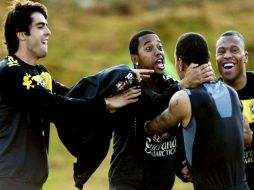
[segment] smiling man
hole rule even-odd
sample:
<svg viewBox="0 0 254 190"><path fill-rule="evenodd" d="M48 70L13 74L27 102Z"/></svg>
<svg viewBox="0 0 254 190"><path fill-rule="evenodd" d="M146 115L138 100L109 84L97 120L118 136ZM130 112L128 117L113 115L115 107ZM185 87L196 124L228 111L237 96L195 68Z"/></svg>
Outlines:
<svg viewBox="0 0 254 190"><path fill-rule="evenodd" d="M216 59L219 71L221 75L224 82L232 87L237 91L238 95L242 102L243 106L243 112L247 119L250 128L245 128L244 131L245 145L244 160L246 171L247 180L250 190L254 190L254 173L253 175L254 167L254 145L253 141L254 119L254 92L253 88L254 80L254 73L249 71L246 72L246 65L248 61L248 53L245 46L245 41L243 36L239 32L235 31L226 31L221 35L217 41L216 46Z"/></svg>

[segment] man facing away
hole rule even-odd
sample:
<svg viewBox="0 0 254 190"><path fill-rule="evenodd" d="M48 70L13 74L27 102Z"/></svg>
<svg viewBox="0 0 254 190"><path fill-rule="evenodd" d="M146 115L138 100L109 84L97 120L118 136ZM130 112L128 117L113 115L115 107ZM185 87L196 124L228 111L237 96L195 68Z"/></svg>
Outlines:
<svg viewBox="0 0 254 190"><path fill-rule="evenodd" d="M230 87L219 81L211 81L208 83L204 83L196 88L186 90L182 90L174 94L167 109L162 113L152 120L147 122L145 129L148 133L162 133L178 124L182 126L183 130L185 149L187 159L189 164L195 190L244 190L249 189L245 180L245 175L243 157L243 151L244 147L243 138L243 118L241 108L241 104L236 92ZM175 50L175 61L178 73L180 78L184 77L186 70L191 62L201 64L209 61L209 52L207 43L204 37L199 34L190 32L181 35L177 42Z"/></svg>
<svg viewBox="0 0 254 190"><path fill-rule="evenodd" d="M251 190L254 190L254 145L253 141L254 119L254 92L253 88L254 80L254 73L250 71L246 71L246 65L248 61L248 53L245 46L245 40L243 36L239 32L235 31L225 31L218 39L216 45L216 58L218 69L221 75L223 82L229 85L234 88L237 92L240 99L243 105L243 112L247 119L250 128L245 128L244 133L245 142L244 159L246 174L248 185Z"/></svg>

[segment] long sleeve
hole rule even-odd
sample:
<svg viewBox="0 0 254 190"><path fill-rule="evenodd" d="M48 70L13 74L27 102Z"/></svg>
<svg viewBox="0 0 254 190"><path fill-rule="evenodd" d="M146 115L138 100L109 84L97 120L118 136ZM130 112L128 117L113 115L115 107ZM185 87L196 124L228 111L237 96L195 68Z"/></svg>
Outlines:
<svg viewBox="0 0 254 190"><path fill-rule="evenodd" d="M7 104L13 105L16 109L24 111L36 113L44 117L47 117L53 120L55 116L58 117L65 116L69 114L75 114L81 116L87 113L103 113L106 111L106 107L105 103L103 99L89 100L73 99L64 97L64 96L56 94L52 92L52 85L46 83L52 83L51 79L52 80L47 72L39 73L32 73L35 71L31 70L31 66L18 65L20 64L12 65L8 64L10 62L7 62L7 67L3 62L0 69L0 91L3 97ZM49 80L49 81L44 82L43 79L45 78ZM46 88L47 84L50 88Z"/></svg>

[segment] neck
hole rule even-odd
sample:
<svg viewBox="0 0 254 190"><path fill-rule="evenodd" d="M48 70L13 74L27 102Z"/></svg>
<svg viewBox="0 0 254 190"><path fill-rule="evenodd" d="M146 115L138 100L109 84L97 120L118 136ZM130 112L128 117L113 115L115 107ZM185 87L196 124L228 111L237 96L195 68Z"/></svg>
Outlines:
<svg viewBox="0 0 254 190"><path fill-rule="evenodd" d="M35 66L36 64L37 59L33 56L29 55L28 54L28 53L18 50L15 54L17 57L26 63L30 65Z"/></svg>
<svg viewBox="0 0 254 190"><path fill-rule="evenodd" d="M157 76L151 75L150 78L145 78L143 79L148 88L156 91L157 87L158 89L158 84L159 78L157 74Z"/></svg>

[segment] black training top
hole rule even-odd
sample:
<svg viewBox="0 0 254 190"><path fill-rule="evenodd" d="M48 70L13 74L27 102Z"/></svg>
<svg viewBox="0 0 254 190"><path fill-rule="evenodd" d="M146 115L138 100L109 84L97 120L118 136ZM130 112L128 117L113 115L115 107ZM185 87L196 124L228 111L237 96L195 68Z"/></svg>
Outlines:
<svg viewBox="0 0 254 190"><path fill-rule="evenodd" d="M172 79L166 80L162 79L156 92L146 87L144 83L140 84L144 91L143 95L140 99L139 103L134 107L130 106L130 111L123 114L123 117L118 117L118 126L114 132L113 145L113 153L109 173L110 189L127 190L168 190L172 188L174 183L175 175L181 165L180 163L184 157L181 153L181 137L181 129L177 128L177 127L168 131L162 135L155 134L151 135L146 134L144 130L144 121L148 120L161 113L166 108L171 97L178 89L177 82Z"/></svg>
<svg viewBox="0 0 254 190"><path fill-rule="evenodd" d="M254 130L254 91L253 87L254 83L254 72L248 72L246 73L247 79L247 83L243 89L237 91L238 94L240 99L241 99L243 106L243 112L248 119L252 133ZM247 181L250 189L253 190L254 190L254 144L254 140L253 140L251 148L249 148L245 149L244 154L244 162L245 164Z"/></svg>
<svg viewBox="0 0 254 190"><path fill-rule="evenodd" d="M39 97L40 91L44 91L47 93L57 92L67 93L68 89L63 86L59 85L53 81L50 75L44 67L39 65L33 66L27 64L14 56L7 56L2 61L0 65L0 149L0 187L3 180L9 179L9 185L15 187L15 181L40 186L44 183L48 175L47 154L46 147L48 139L45 138L45 133L49 127L49 123L48 119L42 116L43 109L47 107L43 105L43 100Z"/></svg>
<svg viewBox="0 0 254 190"><path fill-rule="evenodd" d="M45 141L45 133L49 126L49 122L53 122L75 115L78 117L82 117L88 113L101 114L106 114L106 106L102 97L95 100L83 100L64 97L69 89L52 79L46 68L40 65L33 66L24 62L14 55L12 56L7 56L0 62L0 184L3 179L15 180L21 182L42 186L46 179L48 174L47 153L47 138Z"/></svg>
<svg viewBox="0 0 254 190"><path fill-rule="evenodd" d="M190 98L192 109L192 117L190 122L187 127L183 129L185 147L187 159L191 167L191 173L193 178L194 190L223 190L227 189L242 190L248 189L247 184L245 184L245 177L243 157L244 146L243 139L243 123L240 100L239 100L235 91L231 87L226 86L223 82L219 81L215 83L206 83L195 89L186 90Z"/></svg>

